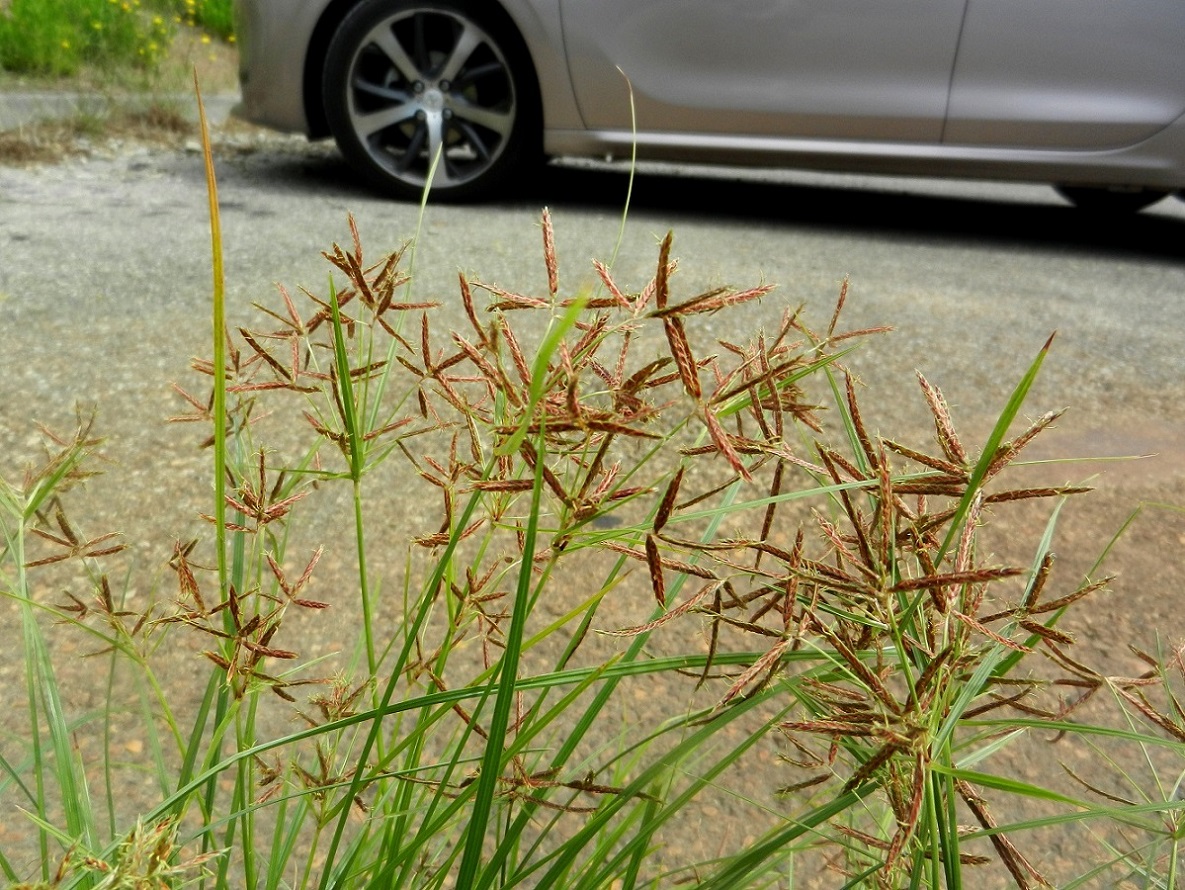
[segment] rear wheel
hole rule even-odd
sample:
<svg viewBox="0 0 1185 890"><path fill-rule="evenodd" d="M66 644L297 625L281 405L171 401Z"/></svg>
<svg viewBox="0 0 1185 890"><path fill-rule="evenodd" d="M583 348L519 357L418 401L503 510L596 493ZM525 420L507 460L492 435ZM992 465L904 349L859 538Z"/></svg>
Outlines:
<svg viewBox="0 0 1185 890"><path fill-rule="evenodd" d="M1138 187L1103 186L1097 187L1075 186L1057 186L1056 190L1061 196L1080 209L1094 212L1121 213L1135 213L1160 200L1168 194L1167 190Z"/></svg>
<svg viewBox="0 0 1185 890"><path fill-rule="evenodd" d="M465 201L486 196L506 186L525 165L539 158L541 145L538 93L525 46L509 24L488 10L460 3L405 0L370 0L349 14L335 34L327 55L323 81L326 115L332 132L344 156L374 184L397 197L417 199L431 176L433 197Z"/></svg>

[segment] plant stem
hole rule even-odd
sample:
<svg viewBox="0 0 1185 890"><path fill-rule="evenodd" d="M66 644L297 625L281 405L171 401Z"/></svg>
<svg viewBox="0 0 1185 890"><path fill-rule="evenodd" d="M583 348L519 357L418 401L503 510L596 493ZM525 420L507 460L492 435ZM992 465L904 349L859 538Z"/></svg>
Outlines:
<svg viewBox="0 0 1185 890"><path fill-rule="evenodd" d="M543 482L544 454L542 432L536 445L535 476L532 491L530 512L523 542L518 581L498 679L496 698L476 793L457 880L457 887L471 887L475 884L485 839L485 831L501 767L506 732L516 687L519 659L532 587L532 575Z"/></svg>

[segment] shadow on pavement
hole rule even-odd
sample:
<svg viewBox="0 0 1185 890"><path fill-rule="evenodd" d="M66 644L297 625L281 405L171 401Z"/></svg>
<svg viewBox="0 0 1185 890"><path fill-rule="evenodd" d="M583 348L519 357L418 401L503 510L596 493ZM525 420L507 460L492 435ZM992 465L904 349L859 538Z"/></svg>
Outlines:
<svg viewBox="0 0 1185 890"><path fill-rule="evenodd" d="M1109 215L1088 213L1060 203L1051 188L1048 205L960 195L954 183L948 196L884 190L875 188L771 183L722 176L680 175L647 172L636 176L631 204L633 212L658 212L844 231L878 237L900 236L951 241L997 242L1076 251L1137 254L1160 258L1185 258L1185 218L1149 213ZM553 205L580 205L619 208L625 199L628 178L624 173L551 167L538 197Z"/></svg>
<svg viewBox="0 0 1185 890"><path fill-rule="evenodd" d="M939 241L1010 244L1057 250L1185 260L1185 214L1144 213L1107 215L1082 211L1062 203L1050 189L1048 204L964 194L954 182L949 195L898 191L874 185L819 185L759 180L747 171L741 176L667 173L644 170L635 176L630 212L635 216L669 215L841 232L879 238L909 237ZM472 205L475 213L486 207L595 207L618 213L627 199L628 177L624 170L550 165L518 195L484 205ZM251 180L262 187L301 188L351 199L380 200L335 152L320 150L307 156L291 155L253 170ZM1167 207L1182 203L1170 196Z"/></svg>

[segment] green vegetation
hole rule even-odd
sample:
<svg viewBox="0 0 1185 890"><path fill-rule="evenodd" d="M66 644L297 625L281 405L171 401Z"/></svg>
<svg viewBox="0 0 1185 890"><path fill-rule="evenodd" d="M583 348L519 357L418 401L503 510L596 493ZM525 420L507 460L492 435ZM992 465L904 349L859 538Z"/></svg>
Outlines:
<svg viewBox="0 0 1185 890"><path fill-rule="evenodd" d="M1185 748L1181 653L1148 653L1143 677L1104 677L1076 658L1058 621L1104 586L1095 566L1086 579L1059 579L1051 546L1060 511L1084 488L1027 488L1011 481L1014 465L1055 416L1012 430L1050 346L1038 349L979 448L958 432L941 392L920 380L937 435L928 451L868 433L844 356L875 331L842 327L843 294L826 326L814 330L796 310L746 344L707 341L696 321L766 296L768 286L678 295L671 236L661 243L652 279L628 286L600 263L594 293L562 290L549 215L542 216L544 295L517 293L460 277L467 329L443 331L414 287L415 242L371 263L351 220L352 244L326 252L334 277L325 292L261 303L254 326L226 331L216 190L207 144L214 249L213 358L195 362L204 389L178 388L212 462L208 535L175 545L172 588L147 605L130 600L114 569L125 544L113 534L83 535L68 503L101 446L88 423L47 441L48 457L20 480L0 481L0 591L16 608L25 702L8 714L0 786L8 818L0 870L15 887L415 888L781 888L826 861L832 887L978 887L1000 877L1020 887L1049 886L1029 832L1088 824L1096 833L1060 886L1177 887ZM1081 776L1074 794L1011 777L996 764L1035 730L1088 750L1102 770L1121 747L1141 753L1156 779L1145 782L1115 766L1122 793ZM347 669L322 676L314 619L329 607L315 585L324 549L295 542L317 505L334 513L328 545L351 544L353 581L333 577L334 610L349 610L359 634ZM1022 564L996 563L981 542L995 514L1044 501L1049 522ZM65 710L54 655L62 636L83 637L108 698L79 714ZM755 836L718 834L706 848L681 821L709 794L723 798ZM406 528L373 528L366 507L395 491L410 506ZM114 739L129 719L140 723L148 749L132 763ZM1113 697L1114 725L1080 720L1082 703ZM403 572L378 578L376 552L402 551ZM199 692L179 695L168 679L200 669ZM45 597L64 568L90 585ZM114 696L125 676L137 678L131 701ZM663 685L641 708L630 693ZM756 772L760 751L784 761ZM626 627L606 615L637 614ZM1030 803L1042 814L1013 818Z"/></svg>
<svg viewBox="0 0 1185 890"><path fill-rule="evenodd" d="M12 0L0 4L0 69L16 73L56 77L73 76L85 67L105 69L126 67L154 71L166 55L177 24L191 24L224 39L233 40L232 0Z"/></svg>
<svg viewBox="0 0 1185 890"><path fill-rule="evenodd" d="M171 10L178 24L183 22L194 27L198 27L211 34L232 42L234 38L234 21L232 0L150 0L154 5Z"/></svg>

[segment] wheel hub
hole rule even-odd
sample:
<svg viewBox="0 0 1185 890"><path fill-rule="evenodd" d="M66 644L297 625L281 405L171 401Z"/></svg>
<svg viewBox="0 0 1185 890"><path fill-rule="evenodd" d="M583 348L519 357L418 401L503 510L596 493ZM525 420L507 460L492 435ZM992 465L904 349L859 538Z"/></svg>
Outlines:
<svg viewBox="0 0 1185 890"><path fill-rule="evenodd" d="M425 90L420 99L420 104L425 111L432 112L439 112L443 110L445 105L445 95L438 87L430 87Z"/></svg>

